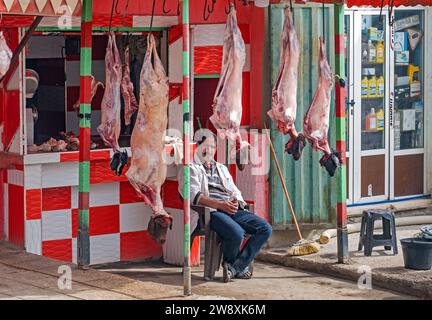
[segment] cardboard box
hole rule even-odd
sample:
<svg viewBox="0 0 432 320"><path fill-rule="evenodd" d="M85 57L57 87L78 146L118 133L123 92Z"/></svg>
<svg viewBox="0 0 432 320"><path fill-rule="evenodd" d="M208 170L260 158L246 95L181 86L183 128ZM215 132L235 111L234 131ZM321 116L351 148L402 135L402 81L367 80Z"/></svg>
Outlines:
<svg viewBox="0 0 432 320"><path fill-rule="evenodd" d="M395 32L394 35L394 51L404 51L408 50L408 36L407 32Z"/></svg>
<svg viewBox="0 0 432 320"><path fill-rule="evenodd" d="M398 20L395 21L393 26L394 30L395 31L399 31L406 28L414 26L420 24L420 16L418 15L412 15L414 16L409 16L409 17Z"/></svg>
<svg viewBox="0 0 432 320"><path fill-rule="evenodd" d="M396 82L395 86L404 86L409 85L409 77L407 76L397 76L396 78Z"/></svg>
<svg viewBox="0 0 432 320"><path fill-rule="evenodd" d="M409 63L409 51L395 51L395 63L399 65L408 65Z"/></svg>
<svg viewBox="0 0 432 320"><path fill-rule="evenodd" d="M421 83L419 82L412 82L410 86L410 96L412 97L419 96L421 93Z"/></svg>

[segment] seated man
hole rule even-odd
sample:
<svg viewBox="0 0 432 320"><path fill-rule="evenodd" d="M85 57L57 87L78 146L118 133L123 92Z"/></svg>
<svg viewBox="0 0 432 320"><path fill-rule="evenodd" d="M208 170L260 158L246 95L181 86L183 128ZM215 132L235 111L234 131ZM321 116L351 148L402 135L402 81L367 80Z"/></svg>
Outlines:
<svg viewBox="0 0 432 320"><path fill-rule="evenodd" d="M269 238L272 232L271 226L260 217L244 209L246 204L239 190L236 186L226 166L215 161L214 156L216 152L216 137L212 134L208 134L196 142L198 146L193 160L190 165L190 197L193 205L208 207L212 209L211 216L210 228L215 231L222 240L223 252L223 274L224 282L229 282L232 278L249 279L253 276L249 269L250 264L264 244ZM179 171L179 190L182 195L183 170ZM244 247L240 252L245 233L251 235Z"/></svg>

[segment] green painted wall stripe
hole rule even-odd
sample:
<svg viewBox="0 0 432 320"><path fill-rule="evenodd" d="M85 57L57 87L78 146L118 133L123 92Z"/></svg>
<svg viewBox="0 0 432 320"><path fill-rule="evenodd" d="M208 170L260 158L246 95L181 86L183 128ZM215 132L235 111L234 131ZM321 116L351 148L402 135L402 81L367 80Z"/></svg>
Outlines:
<svg viewBox="0 0 432 320"><path fill-rule="evenodd" d="M80 60L81 58L80 69L80 75L83 76L91 76L91 72L92 64L91 66L92 58L92 49L90 48L81 48L81 53Z"/></svg>
<svg viewBox="0 0 432 320"><path fill-rule="evenodd" d="M345 186L345 188L339 188L337 197L337 201L340 203L345 203L346 201L347 194L346 193L346 167L344 164L340 169L340 177L338 177L340 180L340 184L343 186Z"/></svg>
<svg viewBox="0 0 432 320"><path fill-rule="evenodd" d="M81 226L86 227L87 227L89 219L89 210L87 209L83 209L85 210L79 210L79 222Z"/></svg>
<svg viewBox="0 0 432 320"><path fill-rule="evenodd" d="M83 114L91 114L91 105L89 104L80 104L80 113ZM91 126L91 119L90 119L83 118L79 120L79 124L81 128L90 128Z"/></svg>
<svg viewBox="0 0 432 320"><path fill-rule="evenodd" d="M194 75L194 77L195 79L200 78L204 79L215 78L219 78L220 76L220 74L198 74Z"/></svg>
<svg viewBox="0 0 432 320"><path fill-rule="evenodd" d="M78 191L81 192L90 192L90 184L89 180L90 172L90 163L89 161L79 162L79 174L80 172L79 179L79 187Z"/></svg>

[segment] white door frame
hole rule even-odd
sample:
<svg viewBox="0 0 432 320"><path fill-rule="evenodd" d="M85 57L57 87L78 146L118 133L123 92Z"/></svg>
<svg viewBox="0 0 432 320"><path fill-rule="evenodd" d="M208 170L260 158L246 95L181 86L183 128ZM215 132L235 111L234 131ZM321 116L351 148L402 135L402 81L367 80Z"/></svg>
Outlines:
<svg viewBox="0 0 432 320"><path fill-rule="evenodd" d="M383 21L385 28L385 46L386 50L385 57L385 71L386 90L383 107L385 115L385 131L384 138L385 144L383 149L361 151L361 95L361 71L362 67L361 56L361 17L365 15L370 15L379 16L380 10L367 9L369 10L356 10L354 13L354 27L353 40L356 50L353 62L354 68L353 81L357 84L354 88L354 94L353 96L355 101L354 118L355 119L353 129L354 135L353 140L353 170L354 176L353 187L354 195L353 199L354 203L363 203L388 200L389 191L389 169L388 165L389 155L388 149L389 133L388 126L389 128L389 101L388 97L389 93L389 46L388 17L386 9L382 11ZM368 197L361 197L361 156L385 155L385 169L384 178L385 182L384 195Z"/></svg>

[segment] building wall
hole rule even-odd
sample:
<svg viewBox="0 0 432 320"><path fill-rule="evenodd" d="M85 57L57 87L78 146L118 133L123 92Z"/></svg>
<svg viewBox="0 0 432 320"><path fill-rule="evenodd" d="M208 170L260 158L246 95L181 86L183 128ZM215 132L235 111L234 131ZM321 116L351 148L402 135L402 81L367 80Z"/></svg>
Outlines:
<svg viewBox="0 0 432 320"><path fill-rule="evenodd" d="M426 20L426 26L425 30L430 31L425 34L426 38L425 40L426 46L426 57L429 57L429 59L425 58L426 68L426 83L425 90L426 94L425 107L425 117L426 119L425 124L427 129L425 131L425 157L426 187L426 193L432 194L432 136L431 132L432 120L432 62L430 58L430 54L432 51L432 8L428 7L425 12Z"/></svg>
<svg viewBox="0 0 432 320"><path fill-rule="evenodd" d="M335 220L336 216L337 192L336 178L330 178L325 169L320 166L319 160L323 154L311 150L310 143L304 148L302 158L298 161L294 161L292 157L284 152L285 145L289 137L281 135L271 123L271 134L274 145L287 187L298 221L304 224L310 224L316 227L320 224L326 225ZM297 117L295 125L298 131L302 130L303 119L317 87L318 79L318 73L319 37L322 33L322 12L320 6L304 7L297 7L294 11L294 20L301 47L301 56L298 76L297 109ZM270 179L270 212L273 225L277 228L285 229L292 225L291 215L283 191L274 161L272 161ZM275 80L279 66L280 38L284 17L283 9L285 5L272 5L270 11L271 74L272 84ZM325 8L326 36L327 50L329 62L334 71L333 45L334 41L333 32L333 9ZM331 105L329 131L328 135L330 146L336 148L335 135L336 121L334 99L332 99ZM265 108L270 110L270 100Z"/></svg>

